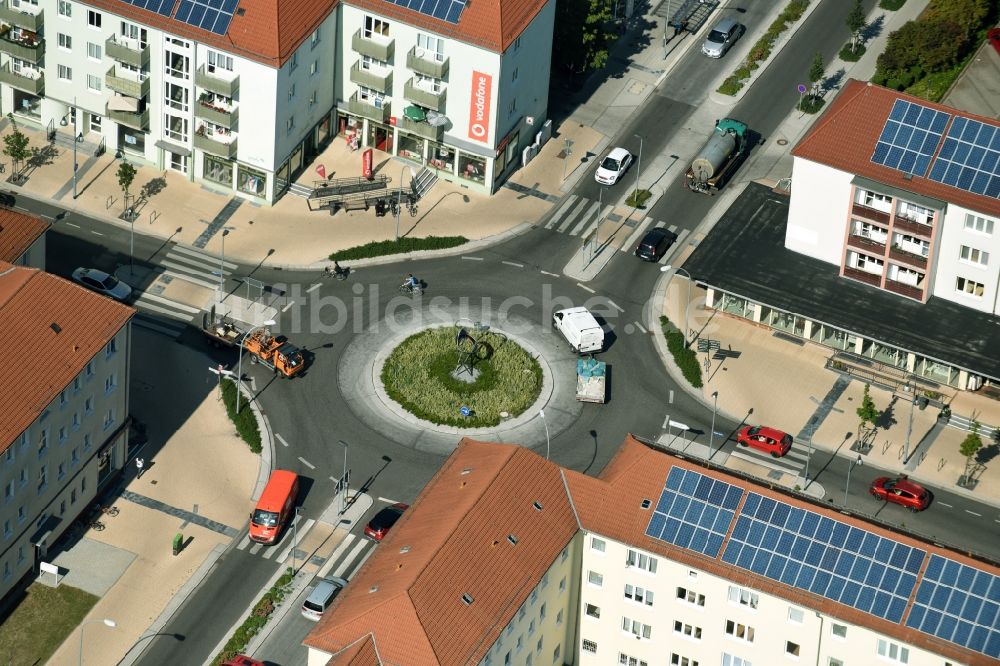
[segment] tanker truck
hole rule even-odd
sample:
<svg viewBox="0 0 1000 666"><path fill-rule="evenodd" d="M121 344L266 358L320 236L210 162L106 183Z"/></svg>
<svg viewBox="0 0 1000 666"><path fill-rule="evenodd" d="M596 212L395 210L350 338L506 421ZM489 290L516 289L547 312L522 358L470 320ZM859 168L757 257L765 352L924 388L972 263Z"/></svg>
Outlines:
<svg viewBox="0 0 1000 666"><path fill-rule="evenodd" d="M708 141L693 160L687 172L687 187L693 191L710 194L715 190L721 189L749 152L749 130L746 124L731 118L727 118L716 122L716 127Z"/></svg>

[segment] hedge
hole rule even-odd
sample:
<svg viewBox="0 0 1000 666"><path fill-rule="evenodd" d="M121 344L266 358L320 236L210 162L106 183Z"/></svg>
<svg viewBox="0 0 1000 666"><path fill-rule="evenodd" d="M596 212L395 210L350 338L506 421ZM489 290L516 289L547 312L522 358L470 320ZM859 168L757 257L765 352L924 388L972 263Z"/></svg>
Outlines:
<svg viewBox="0 0 1000 666"><path fill-rule="evenodd" d="M862 44L857 44L856 49L852 49L851 43L847 43L841 50L838 55L840 59L846 62L857 62L866 52L866 47Z"/></svg>
<svg viewBox="0 0 1000 666"><path fill-rule="evenodd" d="M227 642L222 652L217 655L212 662L212 666L218 666L240 654L245 650L250 641L267 623L272 613L289 591L293 576L293 571L289 568L261 598L254 607L250 615Z"/></svg>
<svg viewBox="0 0 1000 666"><path fill-rule="evenodd" d="M236 395L237 389L235 383L230 381L222 382L223 400L227 412L239 435L248 445L251 451L258 454L262 452L262 443L259 428L253 411L249 406L249 402L244 395L241 399L240 414L236 415Z"/></svg>
<svg viewBox="0 0 1000 666"><path fill-rule="evenodd" d="M789 24L798 20L809 6L810 0L791 0L778 17L772 23L762 37L752 46L744 63L717 89L717 93L734 96L743 86L742 81L749 78L754 70L758 69L761 63L767 60L771 54L773 46L780 34L786 30Z"/></svg>
<svg viewBox="0 0 1000 666"><path fill-rule="evenodd" d="M334 252L329 256L330 260L352 260L407 253L425 250L435 250L451 248L462 245L469 242L467 238L459 236L437 237L432 235L424 238L401 237L395 240L373 241L366 244Z"/></svg>
<svg viewBox="0 0 1000 666"><path fill-rule="evenodd" d="M906 0L880 0L879 4L879 8L890 11L897 11L905 4Z"/></svg>
<svg viewBox="0 0 1000 666"><path fill-rule="evenodd" d="M666 316L660 316L660 322L667 344L668 349L671 353L675 362L688 382L695 388L703 387L702 376L702 371L695 352L686 345L685 334L671 323Z"/></svg>

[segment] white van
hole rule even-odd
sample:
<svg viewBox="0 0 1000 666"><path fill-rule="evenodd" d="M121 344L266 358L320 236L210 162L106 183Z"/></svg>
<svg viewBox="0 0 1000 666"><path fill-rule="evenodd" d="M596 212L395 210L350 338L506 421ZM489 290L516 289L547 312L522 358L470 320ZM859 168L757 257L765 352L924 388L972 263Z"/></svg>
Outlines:
<svg viewBox="0 0 1000 666"><path fill-rule="evenodd" d="M556 311L553 316L553 325L559 330L569 343L573 350L581 354L601 351L604 344L604 331L593 315L583 306Z"/></svg>

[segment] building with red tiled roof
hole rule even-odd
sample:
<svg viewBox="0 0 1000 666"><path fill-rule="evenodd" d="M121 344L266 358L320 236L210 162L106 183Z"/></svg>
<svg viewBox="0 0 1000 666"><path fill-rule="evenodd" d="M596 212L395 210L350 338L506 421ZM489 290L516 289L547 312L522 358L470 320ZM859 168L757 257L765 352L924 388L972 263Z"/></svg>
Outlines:
<svg viewBox="0 0 1000 666"><path fill-rule="evenodd" d="M1000 567L765 486L745 477L680 457L628 437L599 478L564 469L519 446L464 440L306 639L310 663L360 666L456 664L721 664L728 666L783 663L786 659L825 664L897 662L920 666L940 663L993 664L1000 656L998 622Z"/></svg>
<svg viewBox="0 0 1000 666"><path fill-rule="evenodd" d="M33 269L0 262L0 328L17 350L0 363L0 384L4 389L4 407L0 423L0 484L5 499L0 505L0 521L5 537L0 543L0 598L10 591L24 575L30 574L37 562L71 522L125 463L128 413L130 325L134 309L87 290L64 279Z"/></svg>
<svg viewBox="0 0 1000 666"><path fill-rule="evenodd" d="M36 216L23 213L7 208L0 207L0 261L6 262L16 265L45 269L45 234L50 226L48 222Z"/></svg>

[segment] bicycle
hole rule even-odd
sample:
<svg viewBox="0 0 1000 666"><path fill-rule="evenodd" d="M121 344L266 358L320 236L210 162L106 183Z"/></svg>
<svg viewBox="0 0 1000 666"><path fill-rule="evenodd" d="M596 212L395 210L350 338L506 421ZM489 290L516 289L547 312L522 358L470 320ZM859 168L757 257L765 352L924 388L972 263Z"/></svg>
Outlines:
<svg viewBox="0 0 1000 666"><path fill-rule="evenodd" d="M102 514L109 515L113 517L117 516L120 512L117 506L109 506L105 507L101 507Z"/></svg>
<svg viewBox="0 0 1000 666"><path fill-rule="evenodd" d="M100 521L95 519L87 525L96 531L102 531L106 528L105 524Z"/></svg>
<svg viewBox="0 0 1000 666"><path fill-rule="evenodd" d="M328 266L324 270L324 278L334 278L340 281L346 280L351 271L351 268L340 268L339 266L332 268Z"/></svg>
<svg viewBox="0 0 1000 666"><path fill-rule="evenodd" d="M400 293L407 295L421 295L423 289L420 284L412 285L405 283L399 286Z"/></svg>

